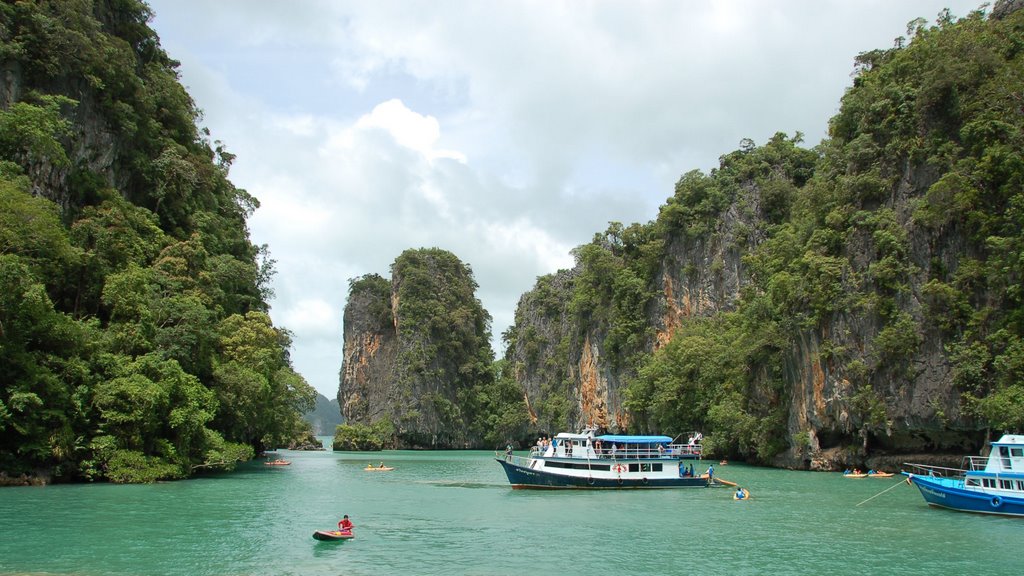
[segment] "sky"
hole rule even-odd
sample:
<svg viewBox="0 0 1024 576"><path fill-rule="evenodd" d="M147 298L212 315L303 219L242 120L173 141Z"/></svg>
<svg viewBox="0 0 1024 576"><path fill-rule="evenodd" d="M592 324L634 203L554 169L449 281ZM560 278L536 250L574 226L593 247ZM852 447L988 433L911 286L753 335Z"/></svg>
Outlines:
<svg viewBox="0 0 1024 576"><path fill-rule="evenodd" d="M710 171L746 137L761 145L777 132L802 133L809 148L826 137L828 120L837 112L858 52L891 47L915 17L933 22L944 7L959 18L982 6L980 1L946 0L670 0L476 1L304 0L148 0L162 47L180 63L180 79L203 114L200 124L236 156L229 179L262 203L248 222L253 243L267 244L276 265L271 313L275 325L293 332L293 367L324 396L335 398L343 354L343 314L350 280L372 272L390 279L390 265L406 249L437 247L451 252L473 269L479 299L491 315L495 354L503 355L501 335L513 322L517 301L540 277L574 265L571 249L588 242L612 222L646 222L654 219L682 174L695 169Z"/></svg>

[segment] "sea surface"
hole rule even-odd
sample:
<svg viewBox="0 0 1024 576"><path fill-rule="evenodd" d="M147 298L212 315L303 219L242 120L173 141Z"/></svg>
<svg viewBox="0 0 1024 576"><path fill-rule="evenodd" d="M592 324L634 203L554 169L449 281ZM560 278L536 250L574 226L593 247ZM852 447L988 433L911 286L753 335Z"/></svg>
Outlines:
<svg viewBox="0 0 1024 576"><path fill-rule="evenodd" d="M278 468L251 462L228 474L152 485L64 485L0 489L0 574L137 575L383 575L387 574L558 575L685 574L712 575L947 574L1024 575L1024 520L957 513L927 507L917 491L897 478L846 479L837 473L796 472L732 464L716 467L717 475L749 489L752 499L734 502L730 488L611 491L512 491L492 453L472 451L348 453L279 451L292 465ZM333 529L343 513L355 521L355 540L322 543L311 538L316 529ZM391 472L364 472L364 466L381 462L396 468Z"/></svg>

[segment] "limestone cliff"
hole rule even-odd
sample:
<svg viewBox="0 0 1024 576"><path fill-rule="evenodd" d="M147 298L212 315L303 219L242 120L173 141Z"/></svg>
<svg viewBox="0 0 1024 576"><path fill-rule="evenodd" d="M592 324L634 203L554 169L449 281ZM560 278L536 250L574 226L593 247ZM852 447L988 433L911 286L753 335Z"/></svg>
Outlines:
<svg viewBox="0 0 1024 576"><path fill-rule="evenodd" d="M778 135L760 148L747 140L709 174L686 173L654 222L625 228L618 224L575 251L577 266L543 278L519 301L515 325L507 332L507 356L529 402L533 434L595 424L614 430L676 432L703 427L717 452L790 467L831 469L851 463L896 462L900 453L966 453L980 448L989 429L1019 427L1014 406L1019 380L1020 304L1020 224L1013 207L1020 199L1018 161L1024 117L1020 105L1019 51L1005 47L1021 39L1024 21L1017 2L999 2L991 19L978 12L958 22L945 12L934 27L919 26L911 43L859 55L855 80L830 128L830 139L813 151L794 146L801 140Z"/></svg>
<svg viewBox="0 0 1024 576"><path fill-rule="evenodd" d="M390 422L396 431L391 445L400 448L466 448L482 446L484 431L477 418L480 407L476 400L479 390L492 380L491 365L493 358L489 342L490 318L474 295L476 285L469 268L450 253L436 249L407 250L392 265L391 282L375 275L366 276L352 283L344 317L344 357L340 378L339 399L344 417L349 424L371 425L382 420Z"/></svg>

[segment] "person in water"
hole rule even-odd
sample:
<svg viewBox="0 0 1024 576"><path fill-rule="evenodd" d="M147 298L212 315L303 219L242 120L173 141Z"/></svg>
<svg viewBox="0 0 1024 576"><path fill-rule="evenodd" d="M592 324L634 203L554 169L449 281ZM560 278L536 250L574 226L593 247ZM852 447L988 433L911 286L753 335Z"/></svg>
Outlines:
<svg viewBox="0 0 1024 576"><path fill-rule="evenodd" d="M736 499L745 499L746 497L746 493L741 487L737 487L737 491L735 495Z"/></svg>
<svg viewBox="0 0 1024 576"><path fill-rule="evenodd" d="M338 522L338 527L339 531L346 532L351 532L354 526L350 520L347 514Z"/></svg>

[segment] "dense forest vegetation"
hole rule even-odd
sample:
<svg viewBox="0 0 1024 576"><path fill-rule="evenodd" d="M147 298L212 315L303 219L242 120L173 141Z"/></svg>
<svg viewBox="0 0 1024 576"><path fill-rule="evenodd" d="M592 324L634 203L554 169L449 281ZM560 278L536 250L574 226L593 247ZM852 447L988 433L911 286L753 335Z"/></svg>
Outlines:
<svg viewBox="0 0 1024 576"><path fill-rule="evenodd" d="M271 324L267 303L272 266L266 248L252 245L245 222L259 202L227 179L233 156L196 126L200 113L179 82L176 63L160 48L147 4L137 0L30 1L0 3L0 65L6 77L0 93L0 473L10 477L26 474L59 480L102 479L127 482L186 477L202 469L225 468L309 429L300 413L312 409L315 392L290 366L290 333Z"/></svg>
<svg viewBox="0 0 1024 576"><path fill-rule="evenodd" d="M760 147L747 139L709 173L687 172L654 221L626 226L616 223L575 251L576 268L541 278L521 303L514 326L505 334L509 361L544 384L532 390L531 403L542 426L573 427L589 416L565 401L578 395L573 373L586 338L598 337L603 379L620 383L625 413L616 424L635 430L705 430L709 450L768 462L784 451L886 443L897 449L940 449L937 430L961 430L967 436L1024 429L1024 316L1021 288L1024 244L1024 13L1000 4L991 18L980 9L959 20L944 10L933 26L918 18L892 48L867 51L856 57L854 79L829 127L830 137L811 150L800 146L803 137L778 134ZM687 290L684 310L677 310L683 288Z"/></svg>

